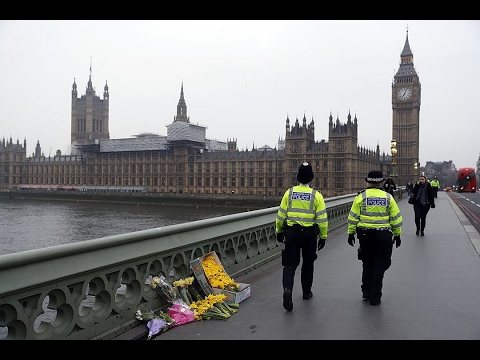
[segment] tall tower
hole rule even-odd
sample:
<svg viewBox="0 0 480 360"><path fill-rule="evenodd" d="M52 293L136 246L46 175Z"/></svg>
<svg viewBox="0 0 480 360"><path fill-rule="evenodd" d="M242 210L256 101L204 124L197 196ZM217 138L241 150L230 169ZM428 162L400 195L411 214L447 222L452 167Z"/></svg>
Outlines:
<svg viewBox="0 0 480 360"><path fill-rule="evenodd" d="M313 117L308 124L305 114L304 114L301 125L297 117L294 124L291 127L289 117L286 118L285 154L284 165L284 178L283 183L288 184L287 186L295 185L297 183L296 174L300 165L305 161L312 162L312 152L314 148L314 143L315 129Z"/></svg>
<svg viewBox="0 0 480 360"><path fill-rule="evenodd" d="M23 145L17 140L14 144L10 135L10 141L5 141L5 137L0 143L0 189L12 189L21 184L26 182L27 178L25 171L23 171L27 157L26 156L26 139L24 140Z"/></svg>
<svg viewBox="0 0 480 360"><path fill-rule="evenodd" d="M395 139L397 143L397 151L395 172L397 176L397 184L401 186L405 185L408 180L414 180L417 175L415 164L419 162L419 118L421 99L421 85L413 63L413 55L409 44L407 27L406 41L402 52L400 56L400 65L392 84L392 108L393 112L392 131L392 139Z"/></svg>
<svg viewBox="0 0 480 360"><path fill-rule="evenodd" d="M328 165L330 181L328 185L339 191L346 188L354 189L358 180L359 166L359 153L357 145L358 143L358 121L355 114L353 121L349 110L346 123L341 123L338 116L334 122L331 112L329 117L328 148ZM339 196L334 191L333 196Z"/></svg>
<svg viewBox="0 0 480 360"><path fill-rule="evenodd" d="M77 86L74 78L72 89L71 129L71 150L72 154L79 154L81 146L91 145L97 143L101 139L109 139L109 95L107 82L104 88L103 100L96 96L95 91L92 85L91 74L91 65L90 68L90 73L85 95L78 99Z"/></svg>

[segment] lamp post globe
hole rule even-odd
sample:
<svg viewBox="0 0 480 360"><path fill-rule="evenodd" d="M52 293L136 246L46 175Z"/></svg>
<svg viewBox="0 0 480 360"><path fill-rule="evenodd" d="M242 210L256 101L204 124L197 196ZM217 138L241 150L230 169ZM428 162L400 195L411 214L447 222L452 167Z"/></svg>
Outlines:
<svg viewBox="0 0 480 360"><path fill-rule="evenodd" d="M391 168L391 176L394 181L395 183L396 181L396 176L395 169L397 150L397 142L395 138L394 137L391 141L391 153L392 157Z"/></svg>

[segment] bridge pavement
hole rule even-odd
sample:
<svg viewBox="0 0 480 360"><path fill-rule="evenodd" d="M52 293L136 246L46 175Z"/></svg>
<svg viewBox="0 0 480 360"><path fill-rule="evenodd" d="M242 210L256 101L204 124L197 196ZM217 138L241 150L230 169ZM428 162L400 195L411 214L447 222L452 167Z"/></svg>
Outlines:
<svg viewBox="0 0 480 360"><path fill-rule="evenodd" d="M314 297L309 300L303 300L300 285L300 268L297 272L293 297L294 307L292 312L284 311L282 304L281 266L279 258L237 278L237 282L251 283L251 297L241 302L239 311L227 320L213 320L190 323L176 327L156 337L153 341L178 340L367 340L480 340L480 236L446 192L439 192L435 208L429 211L424 237L415 236L413 207L404 198L398 201L404 220L401 247L393 249L392 265L385 274L382 301L380 306L372 306L361 298L361 262L356 259L356 249L347 244L346 227L330 234L325 247L318 254L318 259L315 264Z"/></svg>

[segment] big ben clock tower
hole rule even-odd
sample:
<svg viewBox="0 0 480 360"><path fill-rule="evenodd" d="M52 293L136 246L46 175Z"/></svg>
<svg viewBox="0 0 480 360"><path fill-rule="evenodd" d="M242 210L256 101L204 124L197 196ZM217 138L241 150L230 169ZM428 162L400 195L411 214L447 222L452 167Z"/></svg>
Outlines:
<svg viewBox="0 0 480 360"><path fill-rule="evenodd" d="M406 184L408 180L414 181L418 175L419 151L419 119L421 99L421 85L413 63L413 55L410 48L408 37L408 27L405 44L402 52L400 56L400 65L392 84L392 108L393 112L392 131L392 139L395 139L397 144L397 154L395 158L396 165L395 169L397 185L402 186Z"/></svg>

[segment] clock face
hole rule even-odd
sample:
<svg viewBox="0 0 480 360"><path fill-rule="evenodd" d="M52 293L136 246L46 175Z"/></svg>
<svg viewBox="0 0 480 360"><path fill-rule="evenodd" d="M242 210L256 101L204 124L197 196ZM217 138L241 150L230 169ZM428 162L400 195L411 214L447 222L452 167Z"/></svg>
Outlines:
<svg viewBox="0 0 480 360"><path fill-rule="evenodd" d="M411 96L412 92L410 88L403 87L399 89L397 95L398 99L403 100L408 100Z"/></svg>

